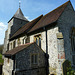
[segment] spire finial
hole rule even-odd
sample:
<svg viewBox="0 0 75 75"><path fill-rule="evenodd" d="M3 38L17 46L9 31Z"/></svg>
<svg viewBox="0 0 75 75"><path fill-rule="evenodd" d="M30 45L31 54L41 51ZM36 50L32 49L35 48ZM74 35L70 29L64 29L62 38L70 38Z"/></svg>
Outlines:
<svg viewBox="0 0 75 75"><path fill-rule="evenodd" d="M21 0L19 0L19 9L21 6Z"/></svg>

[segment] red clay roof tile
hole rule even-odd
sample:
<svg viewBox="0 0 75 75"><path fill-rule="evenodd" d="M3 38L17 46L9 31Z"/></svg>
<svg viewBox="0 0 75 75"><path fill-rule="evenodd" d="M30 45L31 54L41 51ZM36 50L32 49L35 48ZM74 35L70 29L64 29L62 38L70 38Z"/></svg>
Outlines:
<svg viewBox="0 0 75 75"><path fill-rule="evenodd" d="M19 46L14 48L11 50L6 52L4 55L14 55L15 54L28 47L32 44L34 44L34 41L33 43L29 43L22 45Z"/></svg>
<svg viewBox="0 0 75 75"><path fill-rule="evenodd" d="M44 16L42 15L30 22L25 25L16 32L10 39L10 40L19 35L27 31L27 32L28 33L32 32L38 29L48 25L52 23L57 21L60 16L70 1L67 1L67 2L60 6L54 10L50 12ZM30 30L29 31L28 31L26 30ZM30 28L31 28L32 29L30 29Z"/></svg>
<svg viewBox="0 0 75 75"><path fill-rule="evenodd" d="M64 10L66 6L67 6L70 1L67 1L67 2L60 6L54 10L50 12L41 18L32 28L28 33L29 33L38 29L45 26L57 21L60 16Z"/></svg>
<svg viewBox="0 0 75 75"><path fill-rule="evenodd" d="M11 39L25 32L38 22L41 18L42 17L44 16L42 15L38 17L30 22L26 24L17 31L10 39Z"/></svg>

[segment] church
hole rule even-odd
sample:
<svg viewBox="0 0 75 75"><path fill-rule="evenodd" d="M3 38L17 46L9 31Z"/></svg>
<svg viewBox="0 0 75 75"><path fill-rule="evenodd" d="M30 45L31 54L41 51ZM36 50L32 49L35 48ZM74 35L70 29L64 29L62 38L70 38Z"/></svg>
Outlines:
<svg viewBox="0 0 75 75"><path fill-rule="evenodd" d="M19 8L12 18L8 21L8 28L5 33L4 46L3 54L4 58L3 73L3 75L63 75L63 68L62 64L67 60L71 61L71 65L74 70L75 68L75 12L73 7L70 1L67 1L67 2L58 7L52 11L45 15L41 15L34 19L35 20L29 21L24 17L24 16L21 10L21 8Z"/></svg>

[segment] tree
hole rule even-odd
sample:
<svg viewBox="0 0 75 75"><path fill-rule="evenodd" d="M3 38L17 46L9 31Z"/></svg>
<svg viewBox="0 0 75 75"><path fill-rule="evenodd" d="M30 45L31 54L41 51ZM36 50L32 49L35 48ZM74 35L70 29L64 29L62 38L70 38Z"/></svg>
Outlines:
<svg viewBox="0 0 75 75"><path fill-rule="evenodd" d="M71 66L71 62L67 60L66 59L62 65L63 65L63 75L75 75L75 70L73 70Z"/></svg>
<svg viewBox="0 0 75 75"><path fill-rule="evenodd" d="M67 75L75 75L75 70L72 70L71 63L69 60L69 67L67 67Z"/></svg>
<svg viewBox="0 0 75 75"><path fill-rule="evenodd" d="M0 45L0 54L2 54L3 49L3 45Z"/></svg>

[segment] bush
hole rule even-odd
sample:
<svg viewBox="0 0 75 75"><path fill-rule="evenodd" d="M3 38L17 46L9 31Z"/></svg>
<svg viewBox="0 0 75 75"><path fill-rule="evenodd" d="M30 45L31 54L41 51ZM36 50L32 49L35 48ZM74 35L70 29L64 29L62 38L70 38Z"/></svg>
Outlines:
<svg viewBox="0 0 75 75"><path fill-rule="evenodd" d="M69 67L67 67L67 75L75 75L75 70L72 70L71 63L69 60Z"/></svg>
<svg viewBox="0 0 75 75"><path fill-rule="evenodd" d="M0 54L0 64L3 64L2 54Z"/></svg>

